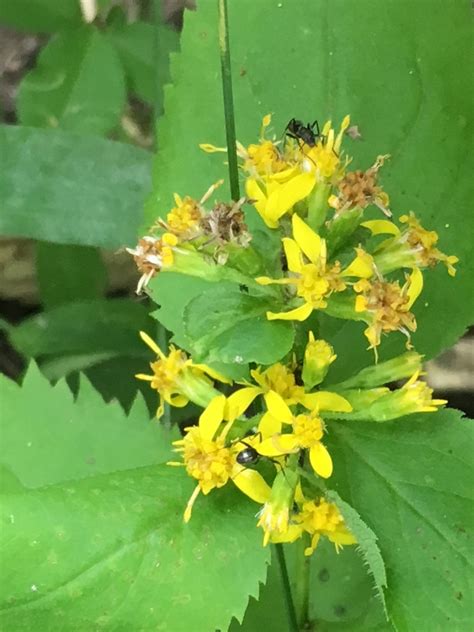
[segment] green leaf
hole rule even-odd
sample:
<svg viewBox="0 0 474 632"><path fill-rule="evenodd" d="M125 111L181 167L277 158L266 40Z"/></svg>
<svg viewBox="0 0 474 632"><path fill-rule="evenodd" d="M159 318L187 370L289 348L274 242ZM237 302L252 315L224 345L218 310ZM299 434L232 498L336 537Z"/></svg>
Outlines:
<svg viewBox="0 0 474 632"><path fill-rule="evenodd" d="M242 617L250 594L257 594L259 581L264 580L269 553L261 544L261 535L255 527L254 511L249 501L238 503L236 494L217 493L203 500L189 524L183 524L182 511L194 485L184 472L164 466L154 466L95 477L31 491L7 494L4 498L2 537L9 547L2 548L2 568L10 570L2 584L2 628L7 629L98 629L102 627L115 630L143 628L185 632L192 630L225 630L232 616Z"/></svg>
<svg viewBox="0 0 474 632"><path fill-rule="evenodd" d="M155 318L165 327L174 334L171 341L189 352L193 351L192 341L186 334L184 316L187 305L195 298L207 291L215 288L215 284L199 278L171 272L167 272L155 276L148 285L148 292L153 300L160 305L159 309L151 314ZM217 361L208 362L215 369L233 380L240 380L248 377L248 367L247 363L237 364L233 361L229 364ZM235 285L222 281L218 284L220 289L233 289Z"/></svg>
<svg viewBox="0 0 474 632"><path fill-rule="evenodd" d="M372 581L368 576L361 557L355 547L346 547L338 553L332 544L323 537L311 559L310 584L310 604L309 613L317 632L388 632L394 630L385 620L380 601L373 593ZM269 629L273 632L288 632L288 626L281 581L276 563L272 563L268 574L267 583L261 587L258 601L251 599L241 626L233 621L228 632L256 632L263 629ZM285 549L290 575L293 575L298 547L291 544Z"/></svg>
<svg viewBox="0 0 474 632"><path fill-rule="evenodd" d="M355 509L341 499L339 495L333 491L329 491L326 495L328 500L336 504L342 515L346 524L353 535L356 537L358 550L362 556L369 572L372 576L374 580L374 586L376 593L380 600L384 610L386 613L386 608L384 592L387 586L386 572L384 562L377 544L377 537L361 518Z"/></svg>
<svg viewBox="0 0 474 632"><path fill-rule="evenodd" d="M93 27L84 26L77 29L60 33L49 42L39 55L36 67L26 75L20 85L17 104L19 119L22 124L39 127L60 127L70 131L78 131L101 135L109 132L118 124L125 102L125 86L123 72L116 51L107 38Z"/></svg>
<svg viewBox="0 0 474 632"><path fill-rule="evenodd" d="M100 298L104 294L106 279L106 270L99 251L94 248L86 246L75 246L38 242L36 246L36 270L42 303L45 308L51 308L72 301Z"/></svg>
<svg viewBox="0 0 474 632"><path fill-rule="evenodd" d="M170 444L174 437L156 422L150 421L147 409L141 397L137 397L127 418L118 403L105 404L102 398L83 377L76 400L63 380L52 387L40 373L35 365L31 364L21 386L5 377L0 376L0 388L3 413L0 420L3 450L0 463L26 488L36 488L74 479L79 479L119 470L155 464L168 460L172 454Z"/></svg>
<svg viewBox="0 0 474 632"><path fill-rule="evenodd" d="M229 5L237 136L245 144L256 141L262 116L273 111L273 127L278 137L291 117L308 120L332 118L336 123L349 111L363 136L363 142L346 140L347 151L355 156L354 168L367 168L378 154L390 153L392 158L382 171L383 184L389 193L395 217L412 208L428 229L438 230L441 250L460 256L459 273L452 280L442 268L426 271L426 288L417 305L418 330L413 339L418 350L431 358L462 335L473 316L472 301L465 300L473 291L474 265L471 249L472 218L461 211L470 201L469 186L473 153L468 151L471 108L465 84L465 62L470 50L470 6L467 0L433 0L427 15L425 1L387 0L379 11L372 2L339 4L308 0L297 3L245 0ZM225 144L218 47L216 4L204 2L197 13L187 13L181 41L181 55L172 62L173 85L166 89L165 112L158 129L162 145L155 164L155 190L147 206L147 225L171 205L174 190L199 198L211 182L226 175L222 154L204 155L199 151L198 143ZM288 33L300 33L297 46L274 44L288 41ZM365 364L372 362L371 353L360 350ZM349 329L362 336L363 324L356 324ZM347 348L354 341L350 333L342 346Z"/></svg>
<svg viewBox="0 0 474 632"><path fill-rule="evenodd" d="M163 87L169 80L169 58L170 52L177 50L179 42L179 33L163 25L154 25L143 22L136 22L132 24L114 24L108 33L110 40L116 48L123 66L130 88L131 92L143 100L153 105L158 113L162 111Z"/></svg>
<svg viewBox="0 0 474 632"><path fill-rule="evenodd" d="M146 357L148 350L138 336L139 329L154 331L154 327L145 306L129 299L80 301L64 304L48 311L28 318L10 331L10 339L15 348L28 357L53 356L91 352L112 352L115 356L124 355Z"/></svg>
<svg viewBox="0 0 474 632"><path fill-rule="evenodd" d="M0 21L7 25L20 30L49 33L52 33L64 27L80 24L81 18L80 3L76 0L16 0L12 1L6 0L0 4Z"/></svg>
<svg viewBox="0 0 474 632"><path fill-rule="evenodd" d="M328 447L335 463L331 484L357 511L370 528L376 533L387 571L388 589L386 596L388 612L398 632L426 629L441 629L466 630L469 626L473 591L470 543L473 533L472 516L473 438L474 430L471 421L462 418L455 410L443 410L436 413L415 415L375 427L369 423L353 423L331 422L328 431Z"/></svg>
<svg viewBox="0 0 474 632"><path fill-rule="evenodd" d="M0 232L5 235L28 237L59 243L88 245L116 248L135 244L141 217L141 208L150 184L150 156L145 151L131 146L91 137L57 131L8 126L1 126L0 131Z"/></svg>
<svg viewBox="0 0 474 632"><path fill-rule="evenodd" d="M231 289L215 287L195 297L187 306L184 315L184 323L187 336L192 341L191 346L198 359L210 362L217 361L241 364L252 362L263 364L271 364L281 359L291 350L294 337L294 330L292 324L284 321L269 321L266 317L266 311L272 307L267 298L258 298L240 291L236 288Z"/></svg>

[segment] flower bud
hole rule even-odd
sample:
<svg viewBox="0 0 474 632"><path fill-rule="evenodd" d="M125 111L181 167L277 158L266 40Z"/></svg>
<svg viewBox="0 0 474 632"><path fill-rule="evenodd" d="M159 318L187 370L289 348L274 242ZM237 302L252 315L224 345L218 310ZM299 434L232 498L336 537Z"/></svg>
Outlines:
<svg viewBox="0 0 474 632"><path fill-rule="evenodd" d="M406 378L421 370L422 356L413 351L405 353L387 361L383 362L364 368L354 376L335 386L338 389L371 388L391 382Z"/></svg>
<svg viewBox="0 0 474 632"><path fill-rule="evenodd" d="M293 540L300 535L299 530L294 533L289 528L290 513L292 509L293 505L298 476L293 470L286 468L284 470L280 470L276 476L273 483L269 500L264 505L259 515L258 526L262 527L264 531L264 546L275 537L278 542ZM286 539L287 534L290 537Z"/></svg>
<svg viewBox="0 0 474 632"><path fill-rule="evenodd" d="M333 348L325 340L315 340L312 330L309 333L309 340L305 350L302 376L304 384L307 390L311 389L322 382L326 376L330 365L337 357L334 353Z"/></svg>

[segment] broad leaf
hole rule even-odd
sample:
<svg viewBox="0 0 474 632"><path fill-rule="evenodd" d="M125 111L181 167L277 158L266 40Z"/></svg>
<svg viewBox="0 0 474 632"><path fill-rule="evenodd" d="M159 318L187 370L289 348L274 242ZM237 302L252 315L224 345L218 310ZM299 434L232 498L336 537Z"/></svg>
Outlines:
<svg viewBox="0 0 474 632"><path fill-rule="evenodd" d="M21 386L5 377L0 377L0 388L3 413L0 422L2 441L1 465L8 471L25 487L34 488L109 472L164 462L170 458L172 435L155 421L150 421L149 415L141 396L137 397L127 417L118 403L105 404L100 395L83 379L76 399L63 381L52 387L32 363L29 368Z"/></svg>
<svg viewBox="0 0 474 632"><path fill-rule="evenodd" d="M240 364L255 362L261 364L271 364L280 360L291 350L294 337L294 329L292 323L279 321L269 321L266 317L266 312L272 306L268 299L252 296L240 291L237 287L230 289L215 287L194 298L186 307L184 316L185 330L191 342L191 346L197 357L210 362L217 361Z"/></svg>
<svg viewBox="0 0 474 632"><path fill-rule="evenodd" d="M20 30L38 32L52 33L59 29L81 23L81 18L80 3L76 0L16 0L12 1L6 0L0 4L0 21L10 26Z"/></svg>
<svg viewBox="0 0 474 632"><path fill-rule="evenodd" d="M26 75L20 84L17 106L20 124L41 127L59 127L72 131L79 131L103 135L108 133L118 124L122 110L125 104L125 84L122 68L115 50L106 37L93 27L83 27L62 33L53 38L40 53L35 68Z"/></svg>
<svg viewBox="0 0 474 632"><path fill-rule="evenodd" d="M467 0L434 0L427 15L425 1L386 0L380 8L372 3L328 3L321 0L306 0L296 3L244 0L229 5L237 136L244 143L256 142L262 116L272 111L275 134L281 136L288 120L295 117L308 121L330 117L337 122L348 112L363 134L363 142L346 140L348 152L355 155L353 166L367 168L378 154L390 153L393 157L382 173L395 216L412 209L426 226L439 232L441 250L460 256L459 273L453 281L442 268L426 272L426 290L417 305L418 331L413 338L418 350L431 358L462 335L473 316L472 303L465 299L473 289L474 261L470 255L472 218L461 212L470 199L469 184L472 165L467 124L471 118L469 96L465 86L465 60L470 49L470 8ZM216 4L203 2L196 13L187 13L181 41L181 55L172 62L173 85L166 91L165 114L158 128L162 146L155 165L155 190L147 207L147 225L171 206L173 191L198 197L219 177L226 177L223 154L203 155L198 148L199 143L225 144L217 35ZM371 353L364 353L364 364L372 361ZM358 336L362 336L362 324L354 325ZM343 346L352 342L352 329Z"/></svg>
<svg viewBox="0 0 474 632"><path fill-rule="evenodd" d="M2 538L10 544L2 550L2 567L12 571L2 583L2 627L6 629L37 628L43 630L105 628L119 630L142 628L186 632L190 630L225 630L232 616L242 618L249 595L257 594L259 581L264 581L269 552L261 546L261 535L255 527L254 509L250 502L240 501L236 493L219 492L199 503L190 524L183 523L182 512L194 484L184 473L161 465L105 475L36 490L12 492L4 497Z"/></svg>
<svg viewBox="0 0 474 632"><path fill-rule="evenodd" d="M375 427L369 423L331 422L328 428L328 447L334 460L334 472L331 482L341 496L351 504L375 533L387 568L388 590L386 596L388 612L399 632L423 629L468 629L472 611L473 583L471 549L472 527L473 427L471 421L464 419L454 410L444 410L437 413L415 415Z"/></svg>
<svg viewBox="0 0 474 632"><path fill-rule="evenodd" d="M28 237L65 244L81 244L115 248L135 244L141 217L141 208L150 185L150 157L145 151L131 146L91 137L56 131L22 127L2 126L0 130L0 232L5 235Z"/></svg>

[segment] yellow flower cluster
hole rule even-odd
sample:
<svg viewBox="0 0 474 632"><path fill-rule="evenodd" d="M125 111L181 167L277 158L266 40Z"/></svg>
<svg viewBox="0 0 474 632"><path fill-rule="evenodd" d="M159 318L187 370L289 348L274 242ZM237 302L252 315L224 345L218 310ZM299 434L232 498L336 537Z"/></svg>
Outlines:
<svg viewBox="0 0 474 632"><path fill-rule="evenodd" d="M310 555L324 536L338 548L356 542L338 506L326 497L326 485L333 473L331 450L331 419L337 418L383 422L414 413L433 413L446 401L434 398L431 389L419 379L423 358L413 351L369 367L328 390L323 385L337 357L330 343L317 337L311 317L316 313L365 323L364 333L375 355L384 335L399 331L406 336L408 349L417 325L412 309L423 288L423 270L442 262L453 277L458 257L445 255L438 248L438 234L423 227L411 211L392 222L388 196L377 179L387 156L379 156L367 170L348 171L351 160L341 147L351 119L345 117L337 131L328 120L320 132L293 119L282 142L268 137L271 115L264 118L258 143L236 146L247 197L229 204L218 202L208 211L204 205L223 182L213 184L200 200L174 194L175 205L131 251L142 275L139 282L140 291L158 271L173 270L215 282L225 278L244 286L246 298L263 297L268 321L294 321L300 345L274 365L249 367L248 379L234 383L207 365L196 363L183 351L171 346L167 354L143 331L141 337L155 355L148 374L137 374L159 394L158 418L163 414L165 405L181 407L191 402L203 409L198 420L185 428L173 447L180 458L169 465L181 466L197 483L183 514L188 523L197 498L231 483L260 506L257 525L264 530L263 542L291 542L305 535L310 543L305 552ZM269 268L254 248L245 220L244 203L247 214L257 211L269 232L278 230L282 248ZM406 378L404 386L390 390L385 384ZM200 146L207 152L226 150L208 144ZM380 210L386 217L377 219Z"/></svg>
<svg viewBox="0 0 474 632"><path fill-rule="evenodd" d="M296 367L278 363L263 369L259 367L251 371L252 381L244 381L227 397L217 391L212 381L229 381L207 365L195 364L182 351L170 346L168 357L143 331L141 337L156 355L156 360L150 363L151 375L136 375L140 379L147 380L160 397L158 416L162 415L164 402L179 407L191 401L204 408L197 424L185 428L183 437L174 443L175 450L183 460L168 463L174 466L183 466L197 484L184 512L184 520L189 522L194 503L201 492L205 495L231 482L247 496L262 506L257 524L264 530L264 542L291 542L306 533L311 535L311 545L307 550L308 555L313 552L320 537L325 536L338 547L355 542L337 507L325 500L323 481L329 479L333 472L333 462L325 443L325 434L330 431L329 418L333 415L357 419L362 415L381 421L416 412L433 412L445 401L432 399L432 390L418 380L421 364L421 356L404 359L399 365L415 372L405 386L394 391L385 388L358 390L356 395L342 384L329 391L313 387L323 381L331 364L337 359L332 348L325 340L315 340L312 331L305 350L301 384L297 378ZM393 361L378 366L384 382L397 375ZM245 415L258 399L261 412L249 420ZM272 466L273 475L255 468L262 461Z"/></svg>

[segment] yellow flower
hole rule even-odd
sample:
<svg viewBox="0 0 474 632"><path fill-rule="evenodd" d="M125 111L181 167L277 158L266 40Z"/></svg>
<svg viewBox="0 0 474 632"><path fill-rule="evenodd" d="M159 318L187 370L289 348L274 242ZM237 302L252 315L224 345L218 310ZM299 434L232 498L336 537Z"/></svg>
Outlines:
<svg viewBox="0 0 474 632"><path fill-rule="evenodd" d="M414 413L431 412L436 412L439 406L446 404L448 400L436 399L432 399L433 391L425 382L419 380L420 370L417 370L407 382L399 389L385 393L374 401L368 409L368 414L370 418L376 421L386 421Z"/></svg>
<svg viewBox="0 0 474 632"><path fill-rule="evenodd" d="M214 489L222 487L230 480L244 493L258 503L266 502L270 495L270 488L262 477L257 471L246 468L237 462L236 457L240 450L244 447L242 443L226 444L227 435L234 421L232 418L224 424L226 401L225 395L218 395L212 399L207 407L200 416L198 426L193 426L186 429L186 435L181 439L174 442L175 451L182 455L183 462L171 462L170 465L184 465L189 475L199 481L187 504L184 515L185 522L190 521L193 505L200 492L206 495Z"/></svg>
<svg viewBox="0 0 474 632"><path fill-rule="evenodd" d="M381 244L375 252L375 259L377 267L382 274L389 272L402 267L412 267L416 266L422 268L433 267L439 262L445 263L450 276L454 276L456 272L454 266L459 260L457 256L443 254L436 246L439 239L438 234L434 231L429 231L424 228L414 214L411 212L400 217L400 223L407 225L401 230L394 223L387 220L376 220L363 222L362 225L370 230L373 235L387 234L393 236Z"/></svg>
<svg viewBox="0 0 474 632"><path fill-rule="evenodd" d="M145 236L140 239L135 249L126 248L127 252L133 256L138 269L142 273L137 286L136 293L140 294L142 290L156 273L165 268L172 268L174 261L174 249L178 243L178 239L175 234L165 233L161 237Z"/></svg>
<svg viewBox="0 0 474 632"><path fill-rule="evenodd" d="M257 179L249 177L246 181L246 194L253 202L256 209L269 228L277 228L281 217L292 210L295 204L308 196L311 192L315 185L314 175L304 172L295 167L289 167L276 175Z"/></svg>
<svg viewBox="0 0 474 632"><path fill-rule="evenodd" d="M293 238L283 238L283 244L288 266L291 276L280 279L272 279L268 277L259 277L255 280L261 285L278 284L295 286L296 296L303 301L298 307L287 312L267 312L267 319L272 320L278 319L303 321L307 319L314 309L324 309L327 305L327 298L334 292L340 292L346 290L346 284L343 278L354 276L364 278L373 274L373 266L371 257L361 249L357 249L357 255L353 262L342 272L338 261L329 267L327 261L326 242L303 221L296 213L292 218Z"/></svg>
<svg viewBox="0 0 474 632"><path fill-rule="evenodd" d="M141 338L156 355L156 360L149 364L153 374L136 374L136 378L149 382L152 389L158 391L160 400L156 415L158 419L163 415L165 402L176 407L183 407L190 401L205 407L217 393L208 377L227 383L232 382L205 364L194 364L190 358L181 350L171 346L167 357L156 343L144 332L140 332Z"/></svg>
<svg viewBox="0 0 474 632"><path fill-rule="evenodd" d="M341 176L347 163L341 164L341 146L344 133L350 124L350 117L346 115L341 124L340 129L337 135L331 125L331 121L327 121L323 127L322 136L312 148L304 144L303 151L305 158L304 165L307 170L315 174L317 181L328 181L333 177Z"/></svg>
<svg viewBox="0 0 474 632"><path fill-rule="evenodd" d="M407 347L410 348L410 332L416 331L416 320L410 309L421 292L423 285L422 272L415 267L402 288L398 282L389 282L378 279L372 282L366 279L359 280L354 286L355 291L359 293L356 299L355 308L356 312L366 312L364 319L369 325L364 332L370 344L369 348L376 349L381 340L381 334L399 330L408 338Z"/></svg>
<svg viewBox="0 0 474 632"><path fill-rule="evenodd" d="M304 395L304 387L296 385L295 375L285 366L280 363L276 363L263 371L259 368L251 371L251 375L256 383L256 385L249 385L246 383L245 387L236 391L229 396L227 406L228 414L232 417L238 417L244 413L257 396L262 395L267 402L269 392L273 392L281 396L286 403L291 405L301 400Z"/></svg>
<svg viewBox="0 0 474 632"><path fill-rule="evenodd" d="M325 479L332 475L332 460L327 450L321 441L325 428L324 423L318 413L322 411L341 411L350 412L352 408L349 403L341 396L334 393L320 391L306 395L303 399L303 404L307 407L311 408L312 412L295 416L280 396L273 391L268 394L266 400L268 411L261 419L259 427L263 439L258 450L260 455L272 457L295 453L302 449L307 449L309 452L310 462L315 472ZM292 432L282 434L283 424L291 425Z"/></svg>
<svg viewBox="0 0 474 632"><path fill-rule="evenodd" d="M334 543L337 551L345 545L355 544L357 541L345 524L343 519L336 505L322 498L318 500L304 500L295 519L297 523L303 530L311 535L311 546L305 549L305 555L311 555L315 550L321 536L327 537L330 541Z"/></svg>
<svg viewBox="0 0 474 632"><path fill-rule="evenodd" d="M176 193L174 194L175 206L167 215L167 222L159 219L156 224L152 229L159 227L163 228L167 231L179 237L180 241L184 241L192 239L201 233L200 226L202 220L206 215L203 205L211 196L217 188L223 184L224 180L220 180L211 185L199 201L189 196L182 198Z"/></svg>

